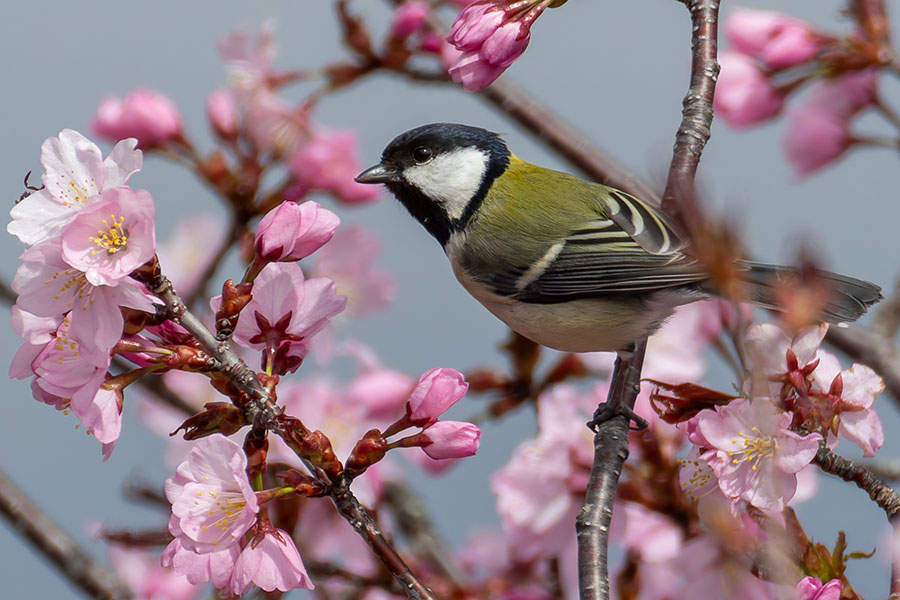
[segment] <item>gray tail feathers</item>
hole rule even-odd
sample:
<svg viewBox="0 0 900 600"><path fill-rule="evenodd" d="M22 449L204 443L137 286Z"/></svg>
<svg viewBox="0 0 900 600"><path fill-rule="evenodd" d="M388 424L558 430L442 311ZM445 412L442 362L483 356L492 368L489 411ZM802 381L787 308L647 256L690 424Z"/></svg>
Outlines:
<svg viewBox="0 0 900 600"><path fill-rule="evenodd" d="M868 307L882 299L881 288L873 283L827 271L816 271L816 275L825 281L831 287L832 293L822 310L820 317L823 321L831 323L848 323L856 320L867 311ZM776 298L777 288L802 275L797 268L778 266L749 261L740 261L741 265L747 268L746 279L750 286L750 302L767 308L778 309L778 302Z"/></svg>

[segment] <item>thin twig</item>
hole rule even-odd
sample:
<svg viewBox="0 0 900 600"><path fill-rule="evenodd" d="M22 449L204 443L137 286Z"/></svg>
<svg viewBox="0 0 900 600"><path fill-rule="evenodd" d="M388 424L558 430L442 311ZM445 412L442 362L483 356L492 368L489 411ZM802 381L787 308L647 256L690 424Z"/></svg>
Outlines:
<svg viewBox="0 0 900 600"><path fill-rule="evenodd" d="M132 594L128 587L115 576L98 564L64 531L44 514L38 507L0 471L0 511L15 532L30 542L34 548L38 552L65 577L81 590L88 598L117 599L133 598Z"/></svg>
<svg viewBox="0 0 900 600"><path fill-rule="evenodd" d="M594 457L584 505L576 521L578 546L579 587L582 600L609 599L608 551L609 529L618 482L624 463L628 456L628 434L631 420L620 409L632 409L640 388L640 376L646 345L646 339L636 344L634 353L624 358L621 354L616 361L607 401L614 416L599 424L594 437Z"/></svg>
<svg viewBox="0 0 900 600"><path fill-rule="evenodd" d="M368 512L359 502L349 488L349 480L341 478L335 485L330 496L338 511L363 538L372 550L381 560L390 571L405 593L412 600L437 600L430 590L418 580L397 552L391 543L386 540L375 522Z"/></svg>
<svg viewBox="0 0 900 600"><path fill-rule="evenodd" d="M859 488L868 493L869 497L880 507L884 510L888 519L894 518L900 510L900 495L887 484L878 478L870 471L864 467L830 451L824 444L821 444L814 461L824 472L834 475L848 482L856 484Z"/></svg>

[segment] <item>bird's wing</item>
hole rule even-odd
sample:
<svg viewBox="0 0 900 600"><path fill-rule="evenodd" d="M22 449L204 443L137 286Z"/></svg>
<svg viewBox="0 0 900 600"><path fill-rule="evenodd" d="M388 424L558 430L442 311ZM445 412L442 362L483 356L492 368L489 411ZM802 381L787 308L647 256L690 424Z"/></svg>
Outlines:
<svg viewBox="0 0 900 600"><path fill-rule="evenodd" d="M679 251L685 245L677 233L656 210L634 197L606 187L601 198L605 214L597 212L563 238L551 244L543 256L531 264L482 272L480 279L498 294L533 303L556 303L581 298L593 298L625 293L644 292L692 284L708 278L708 274L693 259Z"/></svg>

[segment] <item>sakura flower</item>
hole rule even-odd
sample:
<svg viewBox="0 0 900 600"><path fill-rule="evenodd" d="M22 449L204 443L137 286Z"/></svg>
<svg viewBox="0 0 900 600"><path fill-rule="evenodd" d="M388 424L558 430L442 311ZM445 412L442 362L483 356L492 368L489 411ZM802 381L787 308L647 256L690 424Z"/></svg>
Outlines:
<svg viewBox="0 0 900 600"><path fill-rule="evenodd" d="M231 81L234 86L240 90L251 90L261 86L266 86L274 74L271 65L277 53L275 41L275 22L271 20L265 22L253 38L248 31L241 29L229 32L218 40L217 47L220 55L228 67Z"/></svg>
<svg viewBox="0 0 900 600"><path fill-rule="evenodd" d="M339 293L348 298L348 314L357 317L365 317L385 309L394 300L396 293L396 281L392 275L374 264L380 249L380 241L374 234L357 225L339 229L331 241L318 251L313 269L314 275L329 277L334 281Z"/></svg>
<svg viewBox="0 0 900 600"><path fill-rule="evenodd" d="M461 373L453 369L441 368L435 368L422 375L409 397L406 408L408 417L413 424L426 428L435 423L439 417L454 404L461 399L468 389L468 384Z"/></svg>
<svg viewBox="0 0 900 600"><path fill-rule="evenodd" d="M745 55L734 52L721 52L718 58L721 69L718 80L714 100L714 107L717 115L721 116L731 127L739 129L758 123L776 115L782 110L785 94L774 86L771 80L759 68L753 59Z"/></svg>
<svg viewBox="0 0 900 600"><path fill-rule="evenodd" d="M311 140L310 125L308 121L308 111L294 106L267 88L236 94L237 101L243 112L243 121L248 135L260 153L279 158L290 157Z"/></svg>
<svg viewBox="0 0 900 600"><path fill-rule="evenodd" d="M233 595L241 596L249 590L252 584L267 592L276 590L287 591L298 588L311 589L315 587L308 575L293 540L287 532L275 528L263 535L259 535L246 544L235 563L227 590Z"/></svg>
<svg viewBox="0 0 900 600"><path fill-rule="evenodd" d="M465 89L471 91L483 89L497 79L501 73L523 54L530 40L530 27L548 5L555 4L549 0L528 0L524 2L497 2L493 0L478 0L465 7L454 22L447 37L448 41L462 53L449 68L449 73L453 81L463 84Z"/></svg>
<svg viewBox="0 0 900 600"><path fill-rule="evenodd" d="M209 552L199 553L193 549L193 544L185 538L177 524L178 520L174 517L170 520L169 527L170 533L175 537L164 550L160 562L163 567L172 569L173 572L184 576L192 585L210 581L216 588L221 589L228 585L236 561L240 553L240 547L237 543L222 549ZM189 544L192 548L185 548L184 542Z"/></svg>
<svg viewBox="0 0 900 600"><path fill-rule="evenodd" d="M11 361L9 372L10 378L21 379L29 377L33 374L31 366L34 360L47 344L55 339L56 332L62 320L62 316L54 317L39 317L23 310L15 304L11 309L11 324L14 331L24 342Z"/></svg>
<svg viewBox="0 0 900 600"><path fill-rule="evenodd" d="M393 370L379 367L363 373L356 377L347 389L346 394L351 398L351 402L364 406L373 418L388 418L396 415L402 408L414 387L415 381L409 375Z"/></svg>
<svg viewBox="0 0 900 600"><path fill-rule="evenodd" d="M250 348L274 352L283 340L299 342L309 338L325 327L329 320L346 308L346 298L338 296L333 281L325 278L304 279L302 269L295 263L271 263L264 267L254 282L253 297L241 312L233 337L240 345Z"/></svg>
<svg viewBox="0 0 900 600"><path fill-rule="evenodd" d="M221 139L232 141L236 139L238 132L238 116L236 102L233 94L228 90L219 89L214 91L207 97L206 104L206 115L213 130Z"/></svg>
<svg viewBox="0 0 900 600"><path fill-rule="evenodd" d="M813 379L821 391L828 391L827 399L831 401L840 424L839 431L841 437L847 439L862 448L864 457L872 457L884 442L884 433L880 419L874 408L874 398L886 388L883 379L868 366L857 364L852 365L849 369L842 371L836 357L827 353L822 353L821 361L813 374ZM829 445L833 447L837 443L829 429Z"/></svg>
<svg viewBox="0 0 900 600"><path fill-rule="evenodd" d="M808 576L800 580L795 587L793 596L794 600L840 600L842 592L842 584L840 579L833 579L824 584L819 578Z"/></svg>
<svg viewBox="0 0 900 600"><path fill-rule="evenodd" d="M316 251L331 239L341 220L332 212L322 208L318 203L310 201L299 204L286 200L270 211L261 219L256 232L255 246L257 255L262 261L294 261L302 259Z"/></svg>
<svg viewBox="0 0 900 600"><path fill-rule="evenodd" d="M726 406L700 412L695 418L698 430L712 446L703 455L717 476L720 489L730 498L740 498L767 512L779 512L794 494L797 484L797 473L815 458L822 436L816 433L802 436L790 430L792 415L778 410L768 399L758 398L754 400L738 399Z"/></svg>
<svg viewBox="0 0 900 600"><path fill-rule="evenodd" d="M157 557L143 551L128 549L117 546L110 546L108 550L109 561L114 571L128 586L138 600L153 600L165 598L171 600L190 600L197 597L203 589L188 581L184 576L163 567Z"/></svg>
<svg viewBox="0 0 900 600"><path fill-rule="evenodd" d="M155 207L148 191L120 187L108 191L99 199L83 209L62 231L62 258L68 264L84 272L85 279L94 286L104 285L114 286L154 256L156 248L154 223Z"/></svg>
<svg viewBox="0 0 900 600"><path fill-rule="evenodd" d="M178 467L175 476L167 479L165 485L166 497L172 505L172 520L180 538L182 546L202 554L224 549L240 541L244 534L254 525L259 508L256 497L247 478L247 459L240 445L220 434L215 434L197 441L187 460Z"/></svg>
<svg viewBox="0 0 900 600"><path fill-rule="evenodd" d="M428 3L422 0L409 0L397 7L391 19L390 28L391 35L395 38L400 39L405 39L421 28L425 23L429 8Z"/></svg>
<svg viewBox="0 0 900 600"><path fill-rule="evenodd" d="M348 130L336 130L314 129L311 139L289 157L288 166L295 179L295 183L303 190L318 190L332 193L340 201L349 204L361 204L380 197L380 189L355 182L355 178L359 170L359 162L357 154L357 138L355 132Z"/></svg>
<svg viewBox="0 0 900 600"><path fill-rule="evenodd" d="M140 170L142 162L142 153L135 149L136 143L134 139L124 140L115 145L109 156L103 161L100 150L95 144L76 131L65 129L56 138L49 138L42 143L40 163L43 169L42 180L44 189L31 194L15 205L10 212L13 221L6 226L9 233L16 236L25 244L36 244L54 237L63 229L87 203L108 190L124 185L132 174Z"/></svg>
<svg viewBox="0 0 900 600"><path fill-rule="evenodd" d="M801 330L792 338L774 324L761 323L750 325L745 336L748 359L751 367L750 394L755 397L781 398L785 378L789 373L788 359L796 366L794 370L795 376L805 370L814 370L820 355L819 347L828 330L828 324L821 324Z"/></svg>
<svg viewBox="0 0 900 600"><path fill-rule="evenodd" d="M680 527L668 517L633 502L623 502L614 509L610 535L628 549L639 552L642 561L658 562L675 558L682 549L684 535Z"/></svg>
<svg viewBox="0 0 900 600"><path fill-rule="evenodd" d="M169 98L154 90L146 89L135 89L124 98L108 97L102 101L91 124L92 131L97 135L113 142L127 138L137 138L139 147L145 150L161 146L168 142L180 137L182 131L181 116L176 106Z"/></svg>
<svg viewBox="0 0 900 600"><path fill-rule="evenodd" d="M743 7L735 7L730 13L725 24L725 33L734 49L740 52L761 58L768 66L777 69L793 66L813 58L820 48L820 40L811 25L799 19L774 11L760 10Z"/></svg>
<svg viewBox="0 0 900 600"><path fill-rule="evenodd" d="M18 269L11 285L12 289L18 294L17 304L21 309L41 317L59 317L69 313L71 333L82 344L107 351L115 345L122 335L124 324L120 306L153 313L153 304L139 283L129 278L122 279L115 285L93 285L88 281L85 273L67 264L62 257L62 242L58 239L28 248L20 257L23 262Z"/></svg>
<svg viewBox="0 0 900 600"><path fill-rule="evenodd" d="M439 421L425 428L420 435L422 440L422 449L430 457L434 459L442 459L461 458L475 455L479 446L481 431L477 426L467 422L445 421Z"/></svg>

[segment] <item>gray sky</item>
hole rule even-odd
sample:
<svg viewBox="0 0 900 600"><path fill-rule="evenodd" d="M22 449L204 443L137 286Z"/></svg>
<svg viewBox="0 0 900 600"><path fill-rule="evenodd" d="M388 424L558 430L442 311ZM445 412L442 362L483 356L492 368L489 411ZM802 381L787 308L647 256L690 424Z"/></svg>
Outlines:
<svg viewBox="0 0 900 600"><path fill-rule="evenodd" d="M279 67L304 68L342 57L329 2L183 2L127 3L104 0L87 4L43 1L7 3L0 27L0 77L5 83L0 178L9 205L19 196L25 171L39 172L40 142L67 127L84 131L103 95L123 95L138 86L155 88L171 97L182 111L188 132L201 148L210 148L203 108L207 93L224 84L224 72L214 50L217 37L240 24L255 27L271 16L278 22ZM536 24L530 49L507 74L638 173L660 183L669 159L689 68L689 21L684 6L671 0L633 0L629 2L569 2L563 9L550 11ZM796 184L779 148L785 122L781 121L738 134L717 122L700 168L699 183L712 202L743 225L746 245L758 259L789 262L798 241L814 243L831 269L890 286L897 272L897 155L885 150L856 151L835 168ZM139 425L137 412L127 407L123 435L110 462L101 464L98 444L73 428L76 422L32 400L26 383L9 381L4 387L8 408L0 426L1 467L76 537L86 543L85 523L99 520L120 527L159 526L164 517L121 500L121 483L132 476L160 483L169 473L161 462L162 441ZM502 365L495 349L507 330L457 286L439 246L388 197L368 207L340 212L344 222L361 222L384 238L380 263L399 279L398 300L388 312L357 323L348 332L376 348L386 364L416 375L436 365L467 370L483 364ZM469 94L440 87L413 87L383 74L324 100L315 116L326 127L358 130L364 166L375 162L387 140L410 127L433 121L465 122L503 132L514 151L524 159L555 168L567 168L513 125ZM461 524L498 526L486 477L507 460L512 447L533 431L530 415L523 413L486 429L481 453L443 480L419 479L424 492L452 541L461 542ZM812 536L831 547L839 528L847 531L850 551L870 551L886 533L881 512L851 485L824 482L818 500L800 508L801 519ZM166 239L181 211L220 211L211 195L182 170L151 157L131 183L150 190L158 206L157 239ZM7 597L62 598L72 592L5 528L0 528L0 543L6 550L0 571ZM852 563L848 577L859 592L872 597L884 596L889 574L884 555ZM752 6L781 6L824 26L846 28L835 20L840 1L810 0L803 2L747 2ZM896 408L884 397L879 410L889 436L881 455L898 456L900 445L889 435L898 425ZM16 267L21 245L9 236L0 238L5 257L0 274L9 281ZM4 359L7 365L19 342L5 322L0 327ZM384 22L389 14L380 2L355 2L373 22ZM896 80L882 82L887 99L899 100ZM862 124L877 134L881 121L867 117ZM727 388L728 378L720 374L707 380ZM240 276L235 262L221 278ZM846 454L857 456L856 448L841 447ZM466 495L454 493L465 482Z"/></svg>

